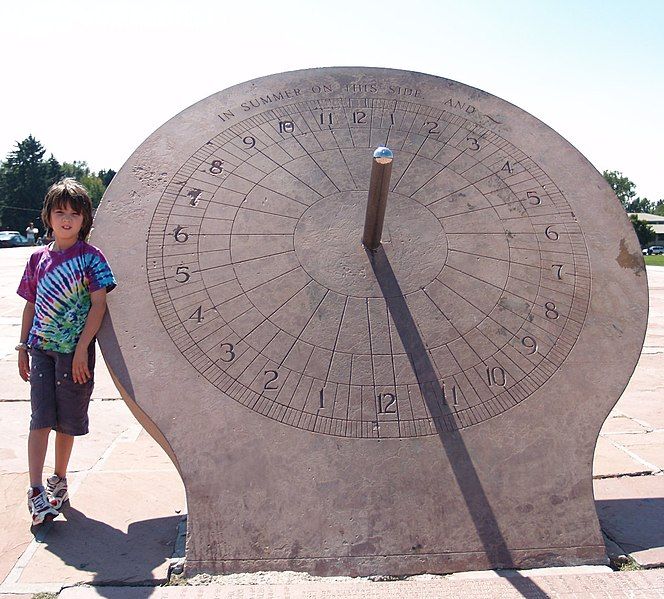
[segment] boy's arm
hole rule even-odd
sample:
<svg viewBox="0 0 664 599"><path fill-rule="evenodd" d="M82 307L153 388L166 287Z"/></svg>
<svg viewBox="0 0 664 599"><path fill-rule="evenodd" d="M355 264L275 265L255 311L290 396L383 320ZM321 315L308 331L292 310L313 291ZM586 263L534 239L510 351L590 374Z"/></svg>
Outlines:
<svg viewBox="0 0 664 599"><path fill-rule="evenodd" d="M91 293L91 304L92 304L74 354L72 366L72 376L75 383L84 383L91 379L92 375L89 369L88 358L88 348L90 343L100 328L104 314L106 310L106 287Z"/></svg>
<svg viewBox="0 0 664 599"><path fill-rule="evenodd" d="M23 312L20 338L19 343L26 343L28 338L31 327L34 319L35 309L34 303L26 301ZM28 353L26 349L20 349L18 352L18 362L19 374L24 381L28 381L30 369Z"/></svg>

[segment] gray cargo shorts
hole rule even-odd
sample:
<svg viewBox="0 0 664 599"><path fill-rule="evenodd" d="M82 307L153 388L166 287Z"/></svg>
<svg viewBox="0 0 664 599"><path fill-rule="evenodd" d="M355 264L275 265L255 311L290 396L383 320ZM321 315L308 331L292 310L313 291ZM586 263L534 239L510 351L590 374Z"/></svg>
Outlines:
<svg viewBox="0 0 664 599"><path fill-rule="evenodd" d="M34 348L30 350L31 360L30 375L32 411L30 425L30 430L45 428L51 428L59 432L74 436L84 435L88 433L88 407L94 384L95 343L93 340L88 349L88 366L94 378L83 384L75 383L72 378L72 369L73 353L62 353Z"/></svg>

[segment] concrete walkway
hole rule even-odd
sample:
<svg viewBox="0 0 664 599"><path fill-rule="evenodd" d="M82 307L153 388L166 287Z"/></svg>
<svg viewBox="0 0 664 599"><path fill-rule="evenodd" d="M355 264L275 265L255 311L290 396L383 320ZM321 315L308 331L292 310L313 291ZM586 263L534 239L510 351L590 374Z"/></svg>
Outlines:
<svg viewBox="0 0 664 599"><path fill-rule="evenodd" d="M664 305L664 267L649 267L650 317L644 350L631 382L605 424L598 441L594 464L595 492L597 507L609 554L617 561L630 559L644 570L617 573L607 567L552 569L514 573L470 573L440 577L415 577L406 581L376 582L365 580L315 580L305 576L283 574L216 579L214 586L156 586L166 582L170 562L183 552L177 542L186 508L183 486L176 471L160 447L142 430L117 394L100 355L90 413L92 433L76 442L71 465L70 483L71 505L61 516L32 535L24 498L28 480L26 450L29 415L29 386L18 377L14 347L18 339L23 302L14 292L31 248L0 249L0 479L0 494L5 518L0 539L0 598L27 596L40 592L58 593L62 599L97 597L157 598L202 597L236 598L429 597L664 597ZM46 473L53 467L53 455L48 453Z"/></svg>

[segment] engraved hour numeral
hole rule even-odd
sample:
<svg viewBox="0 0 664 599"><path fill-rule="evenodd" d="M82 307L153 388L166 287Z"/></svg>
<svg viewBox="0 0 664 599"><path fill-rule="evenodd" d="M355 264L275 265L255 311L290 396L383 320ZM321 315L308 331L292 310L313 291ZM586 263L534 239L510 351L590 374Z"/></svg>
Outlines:
<svg viewBox="0 0 664 599"><path fill-rule="evenodd" d="M490 386L495 385L504 387L506 384L506 374L503 368L495 366L497 367L491 367L486 369L487 379Z"/></svg>
<svg viewBox="0 0 664 599"><path fill-rule="evenodd" d="M242 141L248 147L245 149L250 149L254 148L256 143L256 139L252 136L245 136Z"/></svg>
<svg viewBox="0 0 664 599"><path fill-rule="evenodd" d="M466 140L469 144L469 148L468 149L475 151L479 150L480 149L480 145L478 139L470 136L469 135L466 139Z"/></svg>
<svg viewBox="0 0 664 599"><path fill-rule="evenodd" d="M541 199L537 194L537 192L533 191L527 191L526 195L528 200L530 204L534 206L542 204L541 203Z"/></svg>
<svg viewBox="0 0 664 599"><path fill-rule="evenodd" d="M204 319L202 306L199 306L192 314L189 318L189 320L196 320L196 322L200 324L203 320Z"/></svg>
<svg viewBox="0 0 664 599"><path fill-rule="evenodd" d="M234 345L230 343L225 342L220 345L220 348L222 352L221 358L220 356L221 361L228 363L235 359L236 355L234 351Z"/></svg>
<svg viewBox="0 0 664 599"><path fill-rule="evenodd" d="M552 268L556 274L558 280L560 280L563 278L562 275L563 264L552 264Z"/></svg>
<svg viewBox="0 0 664 599"><path fill-rule="evenodd" d="M525 336L521 339L521 343L526 350L527 355L532 355L538 351L538 345L536 340L531 336Z"/></svg>
<svg viewBox="0 0 664 599"><path fill-rule="evenodd" d="M280 121L279 124L279 133L293 133L295 129L295 124L291 121Z"/></svg>
<svg viewBox="0 0 664 599"><path fill-rule="evenodd" d="M366 120L366 113L362 111L357 111L353 112L353 123L356 124L364 124Z"/></svg>
<svg viewBox="0 0 664 599"><path fill-rule="evenodd" d="M432 134L439 133L438 126L439 128L439 123L434 121L428 121L430 122L426 122L424 126L429 128L428 129L428 134Z"/></svg>
<svg viewBox="0 0 664 599"><path fill-rule="evenodd" d="M559 233L553 229L553 226L548 226L545 230L545 234L547 238L553 241L557 241L559 238Z"/></svg>
<svg viewBox="0 0 664 599"><path fill-rule="evenodd" d="M190 279L189 266L178 266L176 270L175 280L179 283L186 283Z"/></svg>
<svg viewBox="0 0 664 599"><path fill-rule="evenodd" d="M222 174L223 172L223 166L224 162L222 160L216 159L214 161L213 159L208 170L211 174L218 175Z"/></svg>
<svg viewBox="0 0 664 599"><path fill-rule="evenodd" d="M449 399L451 399L451 405L455 406L459 405L457 394L456 385L452 385L448 390L444 382L443 381L441 386L442 394L442 398L444 402L450 405Z"/></svg>
<svg viewBox="0 0 664 599"><path fill-rule="evenodd" d="M323 409L325 407L324 404L324 390L322 387L319 392L319 409Z"/></svg>
<svg viewBox="0 0 664 599"><path fill-rule="evenodd" d="M547 318L552 319L559 319L559 313L554 302L550 301L545 303L545 314Z"/></svg>
<svg viewBox="0 0 664 599"><path fill-rule="evenodd" d="M377 395L377 410L378 414L390 414L397 413L397 396L392 393L382 393Z"/></svg>
<svg viewBox="0 0 664 599"><path fill-rule="evenodd" d="M509 174L512 174L513 172L513 167L510 161L506 161L506 162L502 168L501 167L501 171L505 171Z"/></svg>
<svg viewBox="0 0 664 599"><path fill-rule="evenodd" d="M274 370L267 370L263 372L266 377L266 380L264 384L264 390L274 390L278 389L278 385L276 382L278 378L278 372Z"/></svg>
<svg viewBox="0 0 664 599"><path fill-rule="evenodd" d="M190 198L189 205L192 206L197 206L200 200L200 197L202 193L202 190L194 188L190 190L187 194L188 195L186 196Z"/></svg>
<svg viewBox="0 0 664 599"><path fill-rule="evenodd" d="M176 241L180 243L183 243L187 241L189 237L188 233L184 232L184 227L178 225L174 230L173 234Z"/></svg>
<svg viewBox="0 0 664 599"><path fill-rule="evenodd" d="M328 125L332 125L333 123L333 113L329 112L331 113L320 113L320 124L323 125L327 124Z"/></svg>

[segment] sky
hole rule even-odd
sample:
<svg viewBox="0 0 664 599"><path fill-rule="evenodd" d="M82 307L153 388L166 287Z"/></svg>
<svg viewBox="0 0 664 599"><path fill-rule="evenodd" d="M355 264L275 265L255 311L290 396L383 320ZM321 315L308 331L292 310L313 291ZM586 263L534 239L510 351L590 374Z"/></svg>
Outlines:
<svg viewBox="0 0 664 599"><path fill-rule="evenodd" d="M503 98L541 119L578 148L600 170L618 170L635 182L638 195L653 200L664 199L664 117L664 4L661 0L587 1L383 0L283 1L165 0L13 0L0 3L0 48L3 91L0 95L0 158L4 158L18 142L32 133L59 162L85 160L92 169L118 169L149 134L174 115L206 96L252 78L296 69L329 66L376 66L419 71L456 80Z"/></svg>

